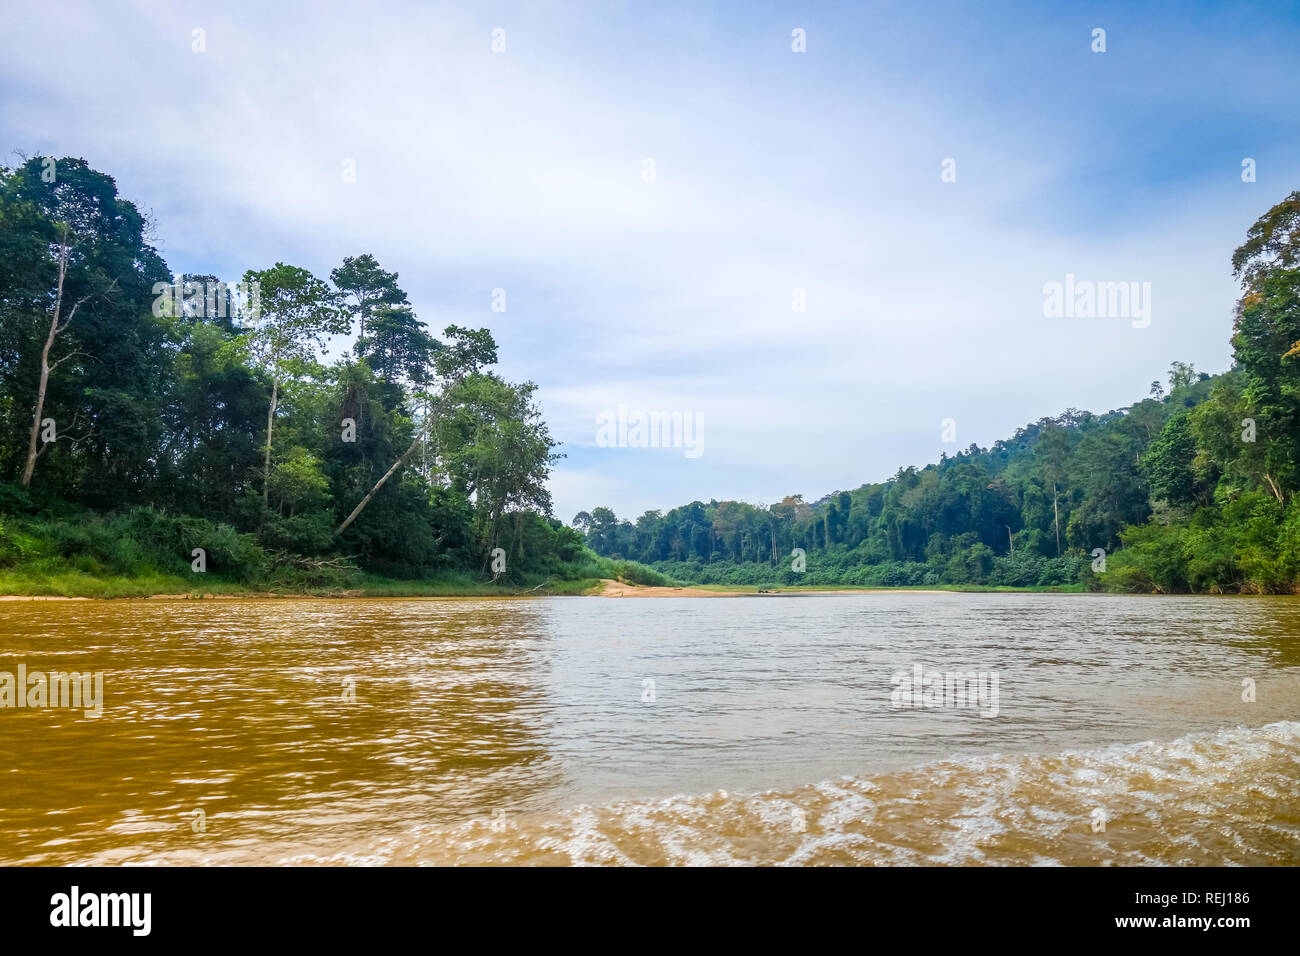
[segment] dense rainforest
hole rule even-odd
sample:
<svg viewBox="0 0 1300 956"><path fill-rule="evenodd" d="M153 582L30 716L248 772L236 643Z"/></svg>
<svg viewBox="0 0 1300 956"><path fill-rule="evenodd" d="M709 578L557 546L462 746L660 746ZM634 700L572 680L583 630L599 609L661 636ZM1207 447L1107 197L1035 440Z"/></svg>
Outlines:
<svg viewBox="0 0 1300 956"><path fill-rule="evenodd" d="M608 575L574 531L553 518L546 482L556 447L536 406L533 383L508 383L492 371L498 347L487 330L450 326L436 338L416 316L397 277L366 253L347 258L325 278L280 262L223 284L214 275L173 275L150 240L152 226L133 203L119 196L114 180L78 159L34 158L0 172L0 592L111 594L183 589L374 586L381 579L441 580L456 590L478 583L545 584Z"/></svg>
<svg viewBox="0 0 1300 956"><path fill-rule="evenodd" d="M1232 257L1231 268L1243 286L1231 334L1233 369L1213 378L1180 361L1171 365L1168 387L1153 381L1149 396L1127 408L1100 414L1072 410L1027 425L987 450L975 445L923 468L903 467L894 477L807 503L797 494L767 508L734 501L699 502L621 522L608 507L581 513L572 521L597 555L641 561L674 578L704 583L906 586L947 585L1086 588L1149 592L1292 592L1300 586L1300 365L1300 192L1294 192L1258 219Z"/></svg>
<svg viewBox="0 0 1300 956"><path fill-rule="evenodd" d="M396 275L365 253L346 258L325 277L279 262L224 283L213 275L173 275L151 240L153 227L111 179L79 159L34 158L0 171L0 593L105 595L253 589L457 594L487 588L580 590L600 576L650 583L1065 587L1170 592L1288 592L1300 577L1300 192L1290 195L1255 222L1230 263L1243 288L1232 329L1233 369L1213 378L1181 362L1138 404L1100 415L1073 410L1028 425L988 450L973 446L922 468L905 467L889 480L807 502L796 494L768 507L715 499L621 521L606 507L580 513L569 528L553 517L546 482L558 454L528 382L510 383L494 372L498 346L488 330L448 326L436 337L416 314Z"/></svg>

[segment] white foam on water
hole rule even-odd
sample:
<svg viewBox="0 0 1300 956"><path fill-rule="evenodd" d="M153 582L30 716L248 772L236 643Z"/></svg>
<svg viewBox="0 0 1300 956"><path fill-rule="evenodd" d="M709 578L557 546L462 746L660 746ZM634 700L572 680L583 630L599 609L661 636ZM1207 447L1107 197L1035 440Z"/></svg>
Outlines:
<svg viewBox="0 0 1300 956"><path fill-rule="evenodd" d="M1118 865L1205 864L1294 865L1300 863L1300 723L1285 721L1256 728L1238 727L1177 738L1048 755L982 756L939 761L905 771L827 780L788 791L678 795L654 801L625 801L515 817L496 831L483 819L455 826L421 828L406 839L350 857L401 864L668 865ZM1094 830L1097 810L1105 814L1105 830Z"/></svg>

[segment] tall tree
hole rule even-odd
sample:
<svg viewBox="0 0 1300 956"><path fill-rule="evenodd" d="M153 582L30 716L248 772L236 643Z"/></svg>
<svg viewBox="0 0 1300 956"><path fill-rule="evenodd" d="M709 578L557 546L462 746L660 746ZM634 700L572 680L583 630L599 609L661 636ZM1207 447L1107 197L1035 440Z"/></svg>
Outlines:
<svg viewBox="0 0 1300 956"><path fill-rule="evenodd" d="M1189 506L1195 502L1196 484L1193 467L1197 451L1196 440L1192 430L1190 417L1186 412L1172 416L1142 458L1141 470L1149 484L1152 497L1177 506Z"/></svg>
<svg viewBox="0 0 1300 956"><path fill-rule="evenodd" d="M406 463L427 438L432 424L436 425L450 398L462 382L485 366L495 364L497 357L496 343L487 329L473 330L451 324L444 331L447 341L430 350L433 359L431 374L420 373L418 379L428 383L423 393L425 413L424 420L408 448L377 481L337 528L335 534L340 535L351 526L378 492Z"/></svg>
<svg viewBox="0 0 1300 956"><path fill-rule="evenodd" d="M360 349L367 338L367 329L373 317L390 307L409 306L405 292L397 285L398 273L383 270L372 255L364 254L356 257L346 257L342 265L331 271L331 279L342 294L346 304L359 321L358 344Z"/></svg>
<svg viewBox="0 0 1300 956"><path fill-rule="evenodd" d="M278 263L269 269L246 272L244 281L257 290L243 320L254 360L271 381L271 395L266 418L263 476L263 511L268 506L275 415L281 386L286 380L303 373L307 363L323 353L329 335L346 333L350 328L349 318L338 308L336 297L327 284L303 268Z"/></svg>
<svg viewBox="0 0 1300 956"><path fill-rule="evenodd" d="M57 337L66 330L78 311L94 293L88 293L77 300L64 312L65 304L64 300L69 259L76 241L72 238L69 222L60 222L59 227L57 281L49 328L40 355L39 378L25 464L20 481L23 487L29 486L38 456L38 437L42 428L43 414L50 373L60 364L76 354L72 353L51 363L50 355Z"/></svg>
<svg viewBox="0 0 1300 956"><path fill-rule="evenodd" d="M551 497L544 483L551 463L555 460L554 444L533 398L537 386L530 383L514 386L489 373L477 373L467 376L450 395L451 400L438 422L438 447L453 489L469 495L476 505L476 536L481 555L485 556L496 546L505 510L534 509L546 516L550 513Z"/></svg>
<svg viewBox="0 0 1300 956"><path fill-rule="evenodd" d="M389 383L409 383L417 389L427 384L433 357L440 345L408 305L384 306L374 313L370 321L370 334L358 339L357 350L379 377Z"/></svg>
<svg viewBox="0 0 1300 956"><path fill-rule="evenodd" d="M1042 472L1052 491L1053 520L1057 557L1061 555L1061 540L1060 499L1061 487L1068 475L1068 464L1070 452L1070 437L1067 429L1054 423L1041 433L1036 450L1040 459Z"/></svg>
<svg viewBox="0 0 1300 956"><path fill-rule="evenodd" d="M152 461L167 323L150 312L153 284L168 275L165 265L146 239L146 222L134 205L118 196L115 180L90 168L83 159L30 159L14 170L0 170L0 219L5 231L4 251L19 257L7 270L0 270L0 310L5 319L11 359L0 353L0 364L13 360L10 390L30 382L30 420L19 483L29 486L37 459L50 445L37 443L45 417L58 417L60 438L76 425L83 449L75 478L68 478L85 495L110 487L115 500L140 490ZM58 415L48 416L52 398Z"/></svg>
<svg viewBox="0 0 1300 956"><path fill-rule="evenodd" d="M1243 294L1238 304L1232 342L1236 360L1245 377L1244 395L1250 417L1256 422L1258 449L1242 449L1260 462L1259 476L1271 495L1283 503L1297 485L1297 469L1300 462L1300 191L1296 191L1266 212L1248 231L1247 239L1232 256L1233 274L1242 284Z"/></svg>

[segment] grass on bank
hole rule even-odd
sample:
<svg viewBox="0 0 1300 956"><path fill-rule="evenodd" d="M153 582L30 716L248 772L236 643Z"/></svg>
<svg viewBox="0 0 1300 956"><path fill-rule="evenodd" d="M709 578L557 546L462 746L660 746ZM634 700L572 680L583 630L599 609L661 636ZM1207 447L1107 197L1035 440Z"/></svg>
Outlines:
<svg viewBox="0 0 1300 956"><path fill-rule="evenodd" d="M454 575L433 579L398 579L363 573L333 585L305 582L283 582L278 585L257 587L206 575L200 584L195 579L147 571L132 576L114 575L98 576L75 570L40 572L26 570L0 569L0 596L99 598L144 598L160 595L200 598L207 596L417 597L442 597L465 596L502 597L537 595L579 595L598 589L601 579L551 579L530 587L471 580L468 576Z"/></svg>
<svg viewBox="0 0 1300 956"><path fill-rule="evenodd" d="M546 571L520 574L494 582L467 570L447 569L410 579L375 574L340 562L326 563L264 551L251 536L192 516L171 516L146 507L115 514L53 518L0 514L0 595L34 597L136 598L158 595L252 595L369 596L373 597L575 595L599 589L601 579L614 579L631 584L669 586L679 582L634 562L609 560L585 551L570 562L557 561ZM189 557L195 547L205 548L207 571L193 572Z"/></svg>

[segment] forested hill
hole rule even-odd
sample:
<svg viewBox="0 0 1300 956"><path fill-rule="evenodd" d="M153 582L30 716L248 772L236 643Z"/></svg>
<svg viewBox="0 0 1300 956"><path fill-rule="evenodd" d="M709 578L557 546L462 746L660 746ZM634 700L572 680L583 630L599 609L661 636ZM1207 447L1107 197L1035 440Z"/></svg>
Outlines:
<svg viewBox="0 0 1300 956"><path fill-rule="evenodd" d="M1300 498L1296 496L1300 450L1300 191L1270 209L1251 229L1230 263L1244 290L1230 331L1235 367L1213 378L1175 361L1167 385L1153 381L1151 395L1126 409L1099 415L1074 410L1030 424L986 450L974 446L920 469L904 468L888 481L841 492L810 506L796 494L766 508L733 501L698 502L620 522L607 507L579 514L573 521L596 554L645 562L675 578L704 583L910 585L1059 586L1171 592L1290 592L1300 587Z"/></svg>

